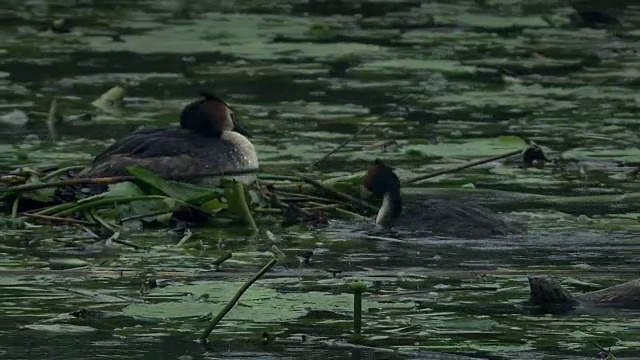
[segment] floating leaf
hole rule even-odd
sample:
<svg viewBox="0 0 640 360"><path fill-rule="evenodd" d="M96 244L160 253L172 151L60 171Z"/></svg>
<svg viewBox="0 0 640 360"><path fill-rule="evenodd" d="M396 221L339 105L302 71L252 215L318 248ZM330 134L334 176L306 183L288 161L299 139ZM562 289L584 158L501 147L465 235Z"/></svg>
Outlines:
<svg viewBox="0 0 640 360"><path fill-rule="evenodd" d="M54 201L55 195L55 188L45 188L31 191L21 194L21 197L45 203L49 203ZM28 184L33 184L42 182L39 176L35 175L31 175L25 183Z"/></svg>
<svg viewBox="0 0 640 360"><path fill-rule="evenodd" d="M148 170L142 168L136 167L128 167L127 170L130 174L134 176L139 180L159 191L159 192L163 194L177 199L184 200L183 196L162 178L154 173Z"/></svg>
<svg viewBox="0 0 640 360"><path fill-rule="evenodd" d="M74 325L89 326L100 329L113 329L125 327L129 327L148 324L157 322L157 319L122 314L122 312L81 309L70 314L75 317L71 322ZM92 294L96 296L101 294Z"/></svg>
<svg viewBox="0 0 640 360"><path fill-rule="evenodd" d="M49 259L49 267L53 270L62 270L82 267L89 266L90 263L80 259L75 259L72 258L68 259Z"/></svg>
<svg viewBox="0 0 640 360"><path fill-rule="evenodd" d="M223 321L237 321L262 322L279 321L306 316L309 311L326 311L341 315L348 315L351 311L353 298L351 294L331 294L315 291L309 291L302 297L298 294L282 293L259 284L254 284L243 296L238 306L230 311ZM123 309L123 314L151 318L181 318L198 317L212 312L217 313L235 294L242 282L228 281L211 281L204 283L169 287L155 290L149 296L150 300L156 297L159 301L155 300L148 303L132 304ZM414 305L411 301L403 304L378 302L365 299L362 306L365 311L371 308L381 309L391 307L403 309L411 309Z"/></svg>
<svg viewBox="0 0 640 360"><path fill-rule="evenodd" d="M122 182L114 184L109 185L109 189L107 192L103 193L104 197L127 196L136 196L145 195L143 191L137 185L129 181L125 181L127 182Z"/></svg>
<svg viewBox="0 0 640 360"><path fill-rule="evenodd" d="M520 137L516 136L502 136L498 137L498 140L506 144L510 145L514 145L514 147L523 147L527 146L526 142Z"/></svg>
<svg viewBox="0 0 640 360"><path fill-rule="evenodd" d="M20 327L23 329L27 329L31 330L51 332L55 333L68 334L79 334L97 331L98 330L88 326L80 326L64 324L32 324Z"/></svg>
<svg viewBox="0 0 640 360"><path fill-rule="evenodd" d="M228 204L226 203L221 202L220 200L216 198L208 201L200 205L201 208L205 210L213 212L217 212L228 208Z"/></svg>
<svg viewBox="0 0 640 360"><path fill-rule="evenodd" d="M158 215L154 217L144 218L145 221L152 222L154 221L160 224L167 226L169 225L172 217L173 213L169 212L170 213L166 213Z"/></svg>
<svg viewBox="0 0 640 360"><path fill-rule="evenodd" d="M152 172L145 169L134 167L129 167L127 170L135 177L158 191L162 194L185 202L194 205L198 205L222 194L222 190L218 189L217 190L182 182L172 181L168 181Z"/></svg>
<svg viewBox="0 0 640 360"><path fill-rule="evenodd" d="M135 201L123 204L117 204L115 208L108 209L100 213L101 216L112 219L123 219L128 217L146 214L156 214L159 212L168 213L172 213L180 209L185 207L184 203L171 198L166 198L162 199Z"/></svg>
<svg viewBox="0 0 640 360"><path fill-rule="evenodd" d="M95 107L105 112L110 114L119 115L121 112L122 101L124 97L126 92L124 88L120 86L115 86L104 93L98 98L91 103Z"/></svg>

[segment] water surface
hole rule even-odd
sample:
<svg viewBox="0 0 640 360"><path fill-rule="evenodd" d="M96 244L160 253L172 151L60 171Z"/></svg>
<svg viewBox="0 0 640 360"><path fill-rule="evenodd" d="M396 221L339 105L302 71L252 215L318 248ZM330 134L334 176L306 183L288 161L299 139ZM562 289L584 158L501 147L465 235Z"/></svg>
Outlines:
<svg viewBox="0 0 640 360"><path fill-rule="evenodd" d="M401 102L343 150L317 166L314 177L330 177L365 170L367 163L378 157L392 164L403 179L461 162L510 151L513 145L495 139L504 135L523 135L548 148L558 165L537 169L494 163L419 183L417 187L470 187L549 195L611 194L638 191L638 182L624 176L640 163L638 115L640 7L631 2L593 3L614 14L623 23L616 27L592 28L571 24L569 2L547 1L395 1L367 2L359 8L344 2L302 1L163 1L5 1L0 28L0 166L7 169L19 166L69 165L86 162L112 141L143 125L175 125L180 108L204 87L220 95L233 105L238 119L251 130L264 168L285 173L299 171L370 121ZM267 238L250 238L240 230L194 229L193 244L182 250L172 246L181 238L161 230L123 234L127 240L152 248L148 252L123 247L86 254L74 228L54 230L43 228L4 232L0 244L2 353L7 359L40 358L70 359L86 356L118 358L368 358L434 358L427 350L492 358L527 359L594 358L598 352L595 344L610 346L618 358L640 357L638 313L615 312L558 316L528 316L517 305L528 296L527 274L553 273L575 292L594 290L638 276L638 215L636 210L588 207L528 209L524 201L508 215L530 224L528 235L478 241L407 237L405 243L375 240L349 223L335 221L326 229L314 231L268 228L276 234L278 247L291 256L313 249L312 268L289 264L275 268L267 279L256 284L212 334L213 348L207 351L191 342L205 326L202 316L219 311L243 281L272 257ZM365 297L365 336L380 351L356 350L320 341L344 339L349 335L351 299L347 285L353 278L365 281L373 291ZM76 321L64 314L83 308L116 311L128 317L145 316L153 321ZM115 84L127 88L122 114L99 112L90 103ZM49 258L79 257L91 264L90 270L48 271ZM52 139L44 120L54 96L64 119ZM169 280L170 286L140 295L140 284L149 276ZM64 17L73 21L70 33L43 31L51 21ZM209 272L211 261L226 249L235 253L219 273ZM384 150L365 147L384 139L396 140L399 146ZM260 342L264 331L278 335L277 340L266 346ZM326 269L343 270L334 278Z"/></svg>

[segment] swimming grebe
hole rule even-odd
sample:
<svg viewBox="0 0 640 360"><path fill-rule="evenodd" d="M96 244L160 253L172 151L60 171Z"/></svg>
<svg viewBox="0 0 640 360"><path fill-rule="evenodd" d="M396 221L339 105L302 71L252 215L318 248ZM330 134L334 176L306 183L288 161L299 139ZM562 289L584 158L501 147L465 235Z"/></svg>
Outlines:
<svg viewBox="0 0 640 360"><path fill-rule="evenodd" d="M127 168L132 166L144 168L160 175L168 177L189 174L200 174L258 168L258 159L254 146L247 138L248 132L235 122L232 110L224 101L208 93L201 93L203 98L188 104L182 111L180 117L180 128L163 129L153 128L139 130L114 143L94 158L90 165L78 173L75 177L107 177L129 175ZM234 176L241 182L249 183L255 181L255 175Z"/></svg>
<svg viewBox="0 0 640 360"><path fill-rule="evenodd" d="M516 227L508 223L499 215L486 208L465 203L456 203L448 200L438 199L428 199L403 201L400 191L400 180L391 167L386 166L381 160L376 159L364 178L364 187L378 197L383 197L382 203L375 220L376 224L387 228L391 227L417 231L427 231L434 235L469 238L479 238L520 232Z"/></svg>

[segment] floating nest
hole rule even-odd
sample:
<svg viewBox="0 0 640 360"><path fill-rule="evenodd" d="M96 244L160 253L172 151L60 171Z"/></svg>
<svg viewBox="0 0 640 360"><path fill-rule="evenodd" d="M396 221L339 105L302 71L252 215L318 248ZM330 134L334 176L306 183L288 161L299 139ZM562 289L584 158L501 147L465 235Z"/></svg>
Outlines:
<svg viewBox="0 0 640 360"><path fill-rule="evenodd" d="M140 226L147 227L167 226L176 227L212 223L244 223L254 230L258 230L255 218L273 223L275 218L284 227L299 224L315 227L326 225L329 217L364 218L378 209L363 199L356 198L305 176L283 176L261 173L257 175L257 180L248 186L229 177L256 171L242 171L223 174L202 174L191 178L219 176L222 180L219 188L193 184L192 179L165 179L144 169L130 168L131 176L104 178L72 178L73 173L81 167L74 166L66 168L19 168L0 175L0 184L3 188L2 206L5 211L4 226L23 226L33 222L102 227L115 231L134 222ZM97 194L83 194L83 188L97 185L107 185L107 190ZM350 191L357 190L358 186L347 182L341 186Z"/></svg>

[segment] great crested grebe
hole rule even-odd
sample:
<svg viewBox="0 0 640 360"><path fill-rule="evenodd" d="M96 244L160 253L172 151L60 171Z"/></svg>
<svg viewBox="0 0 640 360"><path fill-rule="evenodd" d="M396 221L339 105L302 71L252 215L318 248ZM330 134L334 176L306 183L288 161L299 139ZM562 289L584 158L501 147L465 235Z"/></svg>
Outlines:
<svg viewBox="0 0 640 360"><path fill-rule="evenodd" d="M163 176L169 177L230 171L257 169L259 165L257 155L254 146L248 138L248 132L235 121L232 110L224 101L213 95L202 92L203 97L185 106L180 115L180 128L143 128L117 141L94 158L90 164L73 177L82 178L110 177L129 175L126 167L138 167L146 169ZM252 174L234 176L234 178L245 183L252 183L256 177ZM105 186L89 186L84 192L94 193L106 190ZM189 181L201 183L214 183L218 180L197 179Z"/></svg>
<svg viewBox="0 0 640 360"><path fill-rule="evenodd" d="M382 204L377 214L375 222L382 227L403 229L415 231L426 231L434 235L443 236L469 238L481 238L499 235L504 235L522 232L514 225L509 223L498 214L486 208L473 204L440 199L403 199L400 192L400 180L391 167L387 166L380 160L376 159L364 177L364 187L378 197L382 197Z"/></svg>

